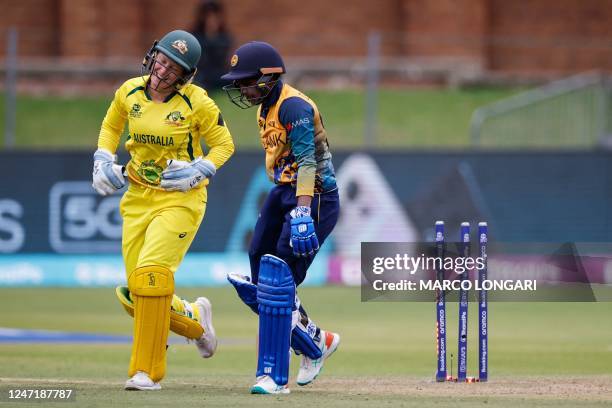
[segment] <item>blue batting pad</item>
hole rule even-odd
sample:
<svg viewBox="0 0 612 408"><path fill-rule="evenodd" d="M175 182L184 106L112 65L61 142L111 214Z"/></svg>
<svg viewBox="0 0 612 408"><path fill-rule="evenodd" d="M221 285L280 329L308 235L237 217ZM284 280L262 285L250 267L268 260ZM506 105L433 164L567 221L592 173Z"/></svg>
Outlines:
<svg viewBox="0 0 612 408"><path fill-rule="evenodd" d="M257 286L251 282L249 277L236 274L228 274L227 279L234 287L239 297L253 312L258 313L257 292Z"/></svg>
<svg viewBox="0 0 612 408"><path fill-rule="evenodd" d="M259 313L257 299L257 286L250 281L249 277L236 274L228 274L227 279L234 287L239 297L251 310L257 314ZM321 357L321 351L311 336L299 325L293 329L291 339L291 346L297 354L304 354L312 359L317 359Z"/></svg>
<svg viewBox="0 0 612 408"><path fill-rule="evenodd" d="M281 259L271 255L265 255L261 258L257 294L259 317L259 344L257 376L266 375L270 376L278 386L288 384L290 338L291 332L292 311L294 307L296 290L294 280L289 266Z"/></svg>
<svg viewBox="0 0 612 408"><path fill-rule="evenodd" d="M316 343L313 337L305 330L299 323L292 331L291 342L291 346L297 354L304 354L310 358L315 360L321 357L322 351Z"/></svg>

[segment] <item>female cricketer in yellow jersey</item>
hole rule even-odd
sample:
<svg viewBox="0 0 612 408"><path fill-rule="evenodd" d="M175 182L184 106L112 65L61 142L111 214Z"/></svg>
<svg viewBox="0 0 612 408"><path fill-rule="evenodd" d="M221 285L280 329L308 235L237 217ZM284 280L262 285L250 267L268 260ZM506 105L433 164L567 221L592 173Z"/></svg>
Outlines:
<svg viewBox="0 0 612 408"><path fill-rule="evenodd" d="M233 141L218 108L203 89L191 84L201 52L200 44L190 33L178 30L169 33L153 45L143 61L144 76L127 80L117 91L102 124L98 142L98 150L94 153L93 188L102 195L111 194L125 186L126 178L131 182L119 205L123 221L122 248L128 286L117 288L117 295L125 308L134 318L134 337L126 390L160 390L159 381L164 377L166 366L166 346L169 329L194 341L203 357L210 357L215 351L217 342L212 324L210 302L205 298L199 298L192 304L174 295L174 275L195 236L205 213L208 181L234 152ZM117 164L115 154L126 120L129 132L125 146L131 157L125 167ZM207 145L208 151L204 153L200 141Z"/></svg>
<svg viewBox="0 0 612 408"><path fill-rule="evenodd" d="M269 177L276 185L269 193L260 211L249 249L251 272L250 278L232 274L227 276L243 302L259 315L259 351L255 385L251 389L251 393L264 394L288 393L289 346L302 357L297 379L297 385L307 385L317 377L325 361L337 348L341 338L338 334L319 328L309 317L296 295L296 287L302 283L318 250L332 231L338 219L340 206L332 158L322 117L314 101L296 89L282 82L281 75L285 73L285 65L279 53L267 42L253 41L239 47L231 59L229 72L221 78L233 83L224 87L233 103L242 108L258 106L257 117L261 144L265 151L265 165Z"/></svg>

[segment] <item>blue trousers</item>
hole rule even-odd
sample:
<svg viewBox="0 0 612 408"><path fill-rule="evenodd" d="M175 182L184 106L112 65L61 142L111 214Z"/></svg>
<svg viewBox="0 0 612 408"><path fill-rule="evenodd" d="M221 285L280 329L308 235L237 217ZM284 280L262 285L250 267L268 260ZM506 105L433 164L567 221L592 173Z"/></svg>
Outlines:
<svg viewBox="0 0 612 408"><path fill-rule="evenodd" d="M304 281L308 268L315 257L306 258L294 256L290 244L290 211L297 206L296 189L287 185L278 185L271 190L262 207L253 235L249 251L252 283L257 284L258 280L260 260L263 255L272 254L284 260L290 266L296 285L300 284ZM314 195L311 206L311 213L319 243L321 246L333 229L339 217L339 201L338 190Z"/></svg>

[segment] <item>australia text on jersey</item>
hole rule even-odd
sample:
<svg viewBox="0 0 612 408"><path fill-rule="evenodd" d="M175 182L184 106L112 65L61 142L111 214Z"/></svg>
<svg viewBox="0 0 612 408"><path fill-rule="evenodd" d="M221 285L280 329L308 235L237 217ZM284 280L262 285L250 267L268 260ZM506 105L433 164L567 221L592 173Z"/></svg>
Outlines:
<svg viewBox="0 0 612 408"><path fill-rule="evenodd" d="M134 142L146 144L154 144L162 146L174 146L174 140L172 136L159 136L146 134L142 134L134 133L132 136Z"/></svg>

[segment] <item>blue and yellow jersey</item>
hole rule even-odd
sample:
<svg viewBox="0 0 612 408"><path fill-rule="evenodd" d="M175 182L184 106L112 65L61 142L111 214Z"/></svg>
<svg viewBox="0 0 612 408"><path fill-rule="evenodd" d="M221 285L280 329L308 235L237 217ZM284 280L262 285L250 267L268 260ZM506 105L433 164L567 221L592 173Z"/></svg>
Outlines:
<svg viewBox="0 0 612 408"><path fill-rule="evenodd" d="M98 141L98 148L106 149L112 153L116 152L126 121L128 122L128 135L125 147L131 157L126 167L130 181L152 188L160 189L161 173L165 168L169 159L191 161L200 156L204 156L218 168L222 166L234 152L234 145L229 131L224 122L218 107L202 88L190 84L168 96L163 103L157 103L151 100L146 90L147 76L129 79L118 89L103 121ZM201 141L208 148L206 155L202 148ZM207 179L197 188L202 188L209 183Z"/></svg>
<svg viewBox="0 0 612 408"><path fill-rule="evenodd" d="M321 116L315 103L304 94L292 87L279 81L265 102L258 109L258 120L261 142L266 154L266 170L269 178L276 184L289 184L296 187L296 196L306 195L312 196L316 193L331 191L337 189L335 174L331 159L331 154L325 130Z"/></svg>

